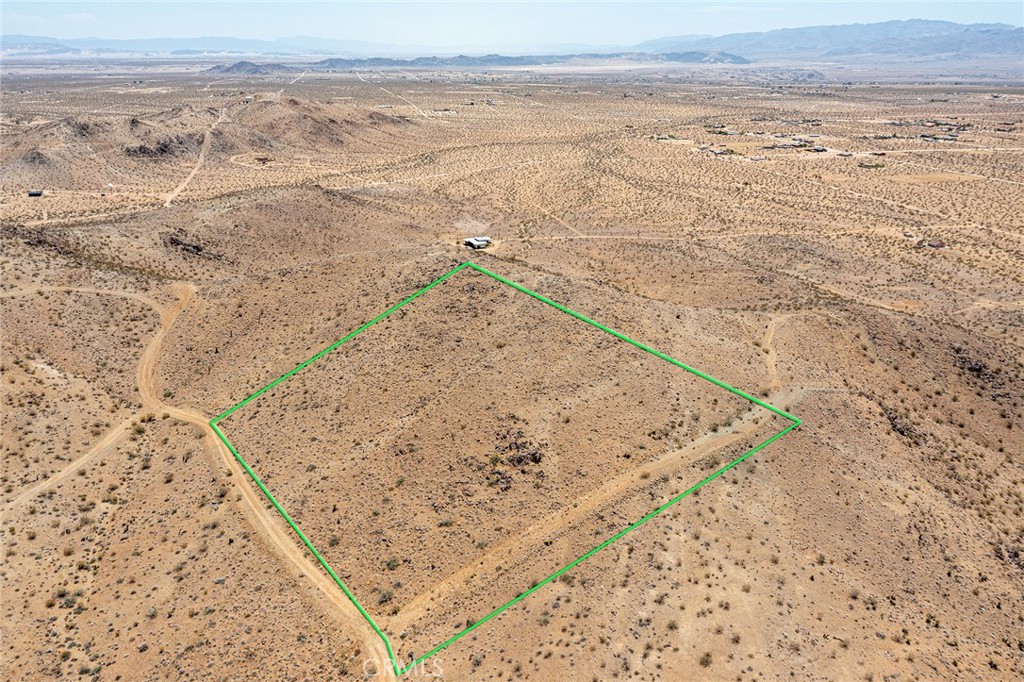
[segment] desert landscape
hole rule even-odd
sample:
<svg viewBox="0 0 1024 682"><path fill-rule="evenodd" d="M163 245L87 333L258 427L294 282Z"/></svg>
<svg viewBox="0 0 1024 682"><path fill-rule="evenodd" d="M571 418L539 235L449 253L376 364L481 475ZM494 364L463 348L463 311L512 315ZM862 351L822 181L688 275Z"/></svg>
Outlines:
<svg viewBox="0 0 1024 682"><path fill-rule="evenodd" d="M390 641L394 655L208 424L210 420L468 260L800 418L799 427L404 673L402 680L1010 680L1024 676L1024 88L1008 82L838 82L779 66L719 64L481 69L282 70L107 61L60 65L5 63L0 156L0 329L2 333L2 667L4 679L193 680L387 679L420 657L789 425L779 416L472 269L464 269L228 416L217 424ZM478 252L462 242L482 234L494 241Z"/></svg>

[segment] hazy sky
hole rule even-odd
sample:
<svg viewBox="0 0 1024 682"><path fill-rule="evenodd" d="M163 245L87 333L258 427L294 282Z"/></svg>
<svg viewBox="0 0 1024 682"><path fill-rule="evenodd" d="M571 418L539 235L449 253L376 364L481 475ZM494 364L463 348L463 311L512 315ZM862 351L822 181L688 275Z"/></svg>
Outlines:
<svg viewBox="0 0 1024 682"><path fill-rule="evenodd" d="M1024 25L1024 4L1019 0L1007 2L754 2L522 2L150 2L23 2L2 0L0 11L3 32L74 38L88 37L119 38L224 36L271 39L299 35L363 40L372 42L440 46L477 45L524 46L560 43L582 43L596 45L629 44L666 35L727 33L822 24L861 23L910 18L942 19L965 23L994 22Z"/></svg>

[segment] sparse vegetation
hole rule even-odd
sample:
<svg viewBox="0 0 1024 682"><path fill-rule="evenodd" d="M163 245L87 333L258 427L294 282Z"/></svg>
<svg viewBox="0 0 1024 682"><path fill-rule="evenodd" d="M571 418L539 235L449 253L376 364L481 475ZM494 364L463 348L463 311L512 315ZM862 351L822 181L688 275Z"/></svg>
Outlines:
<svg viewBox="0 0 1024 682"><path fill-rule="evenodd" d="M838 83L802 70L755 64L723 74L702 64L689 77L533 72L340 71L232 77L164 71L153 59L128 76L45 70L17 61L5 77L1 310L3 396L4 583L13 679L117 675L126 654L143 677L165 664L211 677L372 677L371 639L316 604L340 598L338 588L211 432L208 419L467 257L805 418L806 423L473 632L502 645L449 649L450 679L669 678L694 662L720 678L782 678L811 659L821 677L956 677L979 671L1012 678L1024 670L1020 613L1006 595L1020 594L1024 508L1019 471L1024 407L1020 194L1010 191L1024 167L1012 88L922 78L928 85ZM720 468L778 429L779 420L620 343L517 293L462 272L219 423L281 504L388 634L401 660L412 660ZM468 234L492 234L496 244L475 256L451 245ZM817 134L829 151L764 147ZM871 671L872 642L890 651L885 670ZM260 653L267 642L295 653L286 659ZM49 194L29 200L23 189L37 184ZM690 652L691 633L714 651Z"/></svg>

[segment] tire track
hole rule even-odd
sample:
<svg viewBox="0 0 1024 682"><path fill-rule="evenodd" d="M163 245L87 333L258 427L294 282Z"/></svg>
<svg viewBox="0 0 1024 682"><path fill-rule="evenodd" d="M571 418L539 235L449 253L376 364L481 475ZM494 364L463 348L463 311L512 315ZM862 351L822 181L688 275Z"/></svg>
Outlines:
<svg viewBox="0 0 1024 682"><path fill-rule="evenodd" d="M87 288L59 287L34 287L3 293L2 297L30 295L39 291L55 291L114 296L139 300L158 312L161 318L160 327L141 355L137 371L137 386L141 399L142 407L111 429L88 451L60 471L25 490L4 508L0 516L4 519L41 493L65 480L128 434L131 424L146 412L162 411L181 421L200 427L204 433L204 450L219 456L220 462L231 474L244 501L239 507L249 524L271 551L297 571L297 578L308 578L311 584L322 592L332 607L327 612L343 626L348 626L353 639L358 642L365 656L380 663L390 661L384 644L345 595L304 549L276 513L266 509L266 503L259 491L247 482L248 476L235 457L216 436L208 423L209 417L191 408L166 405L157 397L156 382L157 364L166 336L183 310L197 292L193 284L179 282L174 285L179 300L169 310L144 294ZM380 679L393 679L392 671L386 666L377 672Z"/></svg>
<svg viewBox="0 0 1024 682"><path fill-rule="evenodd" d="M199 156L195 165L187 176L167 197L164 203L164 207L168 207L189 184L198 173L204 164L207 154L212 143L212 134L214 130L218 125L226 120L226 108L220 110L221 111L217 119L204 134L203 142L200 149Z"/></svg>

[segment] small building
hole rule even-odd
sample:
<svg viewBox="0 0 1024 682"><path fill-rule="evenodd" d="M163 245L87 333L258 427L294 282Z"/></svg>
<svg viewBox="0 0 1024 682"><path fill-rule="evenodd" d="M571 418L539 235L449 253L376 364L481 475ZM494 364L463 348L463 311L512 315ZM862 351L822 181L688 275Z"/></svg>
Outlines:
<svg viewBox="0 0 1024 682"><path fill-rule="evenodd" d="M465 239L463 243L466 246L475 250L478 249L484 249L492 243L492 239L487 236L479 236Z"/></svg>
<svg viewBox="0 0 1024 682"><path fill-rule="evenodd" d="M26 194L30 197L42 197L44 193L43 190L34 189L30 189Z"/></svg>

